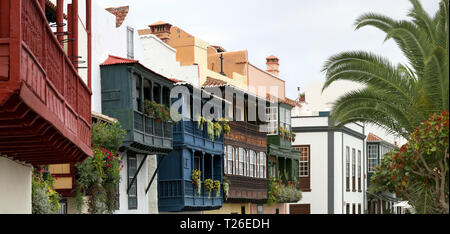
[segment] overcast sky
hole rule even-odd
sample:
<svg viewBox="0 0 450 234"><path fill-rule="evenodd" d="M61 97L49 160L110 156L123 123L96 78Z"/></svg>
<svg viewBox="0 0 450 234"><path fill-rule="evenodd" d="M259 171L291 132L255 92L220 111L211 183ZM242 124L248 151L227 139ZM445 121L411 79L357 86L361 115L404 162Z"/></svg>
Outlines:
<svg viewBox="0 0 450 234"><path fill-rule="evenodd" d="M362 50L371 51L384 56L396 63L400 62L405 63L405 59L392 40L383 43L385 35L381 31L367 27L354 32L354 22L361 14L369 12L381 13L396 19L407 19L407 14L412 4L407 0L255 0L116 0L96 0L102 7L121 6L130 5L130 15L138 28L146 28L150 24L160 20L170 23L183 29L189 33L213 45L220 45L228 51L248 49L250 62L259 67L265 69L265 58L272 54L280 58L280 77L286 81L286 92L288 97L295 99L298 87L304 88L308 83L324 80L324 74L320 71L327 58L337 53L350 50ZM438 8L439 0L421 0L426 11L434 15Z"/></svg>

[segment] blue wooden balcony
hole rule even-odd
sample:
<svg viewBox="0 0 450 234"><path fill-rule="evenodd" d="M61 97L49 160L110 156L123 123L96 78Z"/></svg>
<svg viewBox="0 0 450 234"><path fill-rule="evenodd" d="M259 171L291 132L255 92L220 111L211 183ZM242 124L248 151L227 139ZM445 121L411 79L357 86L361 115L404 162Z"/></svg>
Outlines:
<svg viewBox="0 0 450 234"><path fill-rule="evenodd" d="M222 168L223 152L223 134L220 138L212 140L208 138L206 127L202 130L198 128L197 122L189 121L180 121L175 125L173 130L174 142L174 150L167 156L163 159L161 155L158 159L158 163L161 167L158 173L158 197L159 211L166 212L193 211L219 209L223 204L223 187L221 187L220 197L216 197L216 190L211 191L210 198L206 192L202 183L200 195L197 190L192 181L191 177L193 169L199 169L202 173L201 181L208 179L217 180L223 183L223 172Z"/></svg>
<svg viewBox="0 0 450 234"><path fill-rule="evenodd" d="M122 126L127 132L123 143L123 147L138 153L147 154L165 154L172 151L172 123L160 121L154 118L144 114L144 100L154 101L167 107L170 107L170 91L173 82L141 65L137 60L133 60L122 58L115 56L110 56L101 66L102 102L102 113L118 119Z"/></svg>

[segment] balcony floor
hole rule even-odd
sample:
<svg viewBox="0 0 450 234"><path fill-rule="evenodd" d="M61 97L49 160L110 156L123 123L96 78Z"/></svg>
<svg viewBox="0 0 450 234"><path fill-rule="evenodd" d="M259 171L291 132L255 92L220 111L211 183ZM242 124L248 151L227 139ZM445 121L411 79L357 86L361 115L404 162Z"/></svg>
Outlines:
<svg viewBox="0 0 450 234"><path fill-rule="evenodd" d="M0 153L16 160L36 165L41 165L55 163L60 163L77 162L82 160L93 153L89 148L88 148L72 133L67 130L63 125L56 127L49 121L52 117L50 112L44 113L46 109L39 106L34 106L36 111L25 102L29 102L33 100L25 101L19 94L14 94L8 98L4 104L0 106Z"/></svg>

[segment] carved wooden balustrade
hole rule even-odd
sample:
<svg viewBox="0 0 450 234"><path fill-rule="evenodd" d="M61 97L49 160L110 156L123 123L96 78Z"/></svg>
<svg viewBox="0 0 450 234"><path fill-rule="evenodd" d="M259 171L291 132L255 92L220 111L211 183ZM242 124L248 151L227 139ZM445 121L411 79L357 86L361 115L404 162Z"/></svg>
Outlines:
<svg viewBox="0 0 450 234"><path fill-rule="evenodd" d="M44 12L37 0L2 0L0 4L0 136L0 153L21 161L36 165L79 161L93 154L90 147L91 139L91 92L80 76L61 46L47 22Z"/></svg>

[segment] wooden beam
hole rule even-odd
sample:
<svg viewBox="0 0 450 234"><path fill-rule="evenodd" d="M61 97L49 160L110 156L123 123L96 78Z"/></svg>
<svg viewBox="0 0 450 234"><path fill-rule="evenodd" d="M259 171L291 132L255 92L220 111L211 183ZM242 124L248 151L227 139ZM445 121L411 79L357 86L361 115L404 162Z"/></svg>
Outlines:
<svg viewBox="0 0 450 234"><path fill-rule="evenodd" d="M155 177L159 170L166 156L167 155L161 155L162 157L154 173L153 174L151 179L148 185L147 186L146 191L145 189L145 194L147 194L155 178Z"/></svg>

